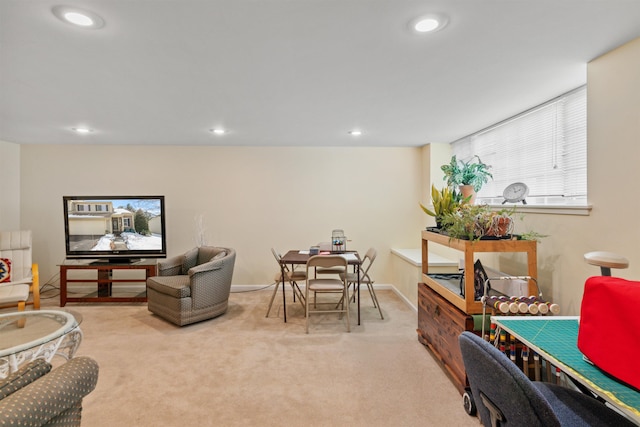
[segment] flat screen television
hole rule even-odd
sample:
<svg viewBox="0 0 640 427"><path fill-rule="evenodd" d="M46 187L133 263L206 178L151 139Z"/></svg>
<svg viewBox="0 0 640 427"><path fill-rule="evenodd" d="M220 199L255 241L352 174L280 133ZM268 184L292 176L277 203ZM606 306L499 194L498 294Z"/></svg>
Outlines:
<svg viewBox="0 0 640 427"><path fill-rule="evenodd" d="M67 259L91 259L97 262L126 263L134 262L142 258L166 258L165 210L164 196L63 196L66 254Z"/></svg>

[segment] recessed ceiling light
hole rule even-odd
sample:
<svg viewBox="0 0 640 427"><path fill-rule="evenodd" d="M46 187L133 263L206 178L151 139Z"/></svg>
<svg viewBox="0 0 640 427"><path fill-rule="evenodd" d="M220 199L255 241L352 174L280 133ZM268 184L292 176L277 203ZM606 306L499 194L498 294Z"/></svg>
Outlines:
<svg viewBox="0 0 640 427"><path fill-rule="evenodd" d="M89 128L81 127L72 127L74 128L70 128L77 133L82 134L87 134L93 132L93 130Z"/></svg>
<svg viewBox="0 0 640 427"><path fill-rule="evenodd" d="M86 26L86 27L94 25L94 21L89 16L76 12L68 12L63 15L65 20L69 21L71 23L75 24L79 26Z"/></svg>
<svg viewBox="0 0 640 427"><path fill-rule="evenodd" d="M210 129L211 132L217 135L223 135L227 133L227 131L225 129L221 128L213 128L215 129Z"/></svg>
<svg viewBox="0 0 640 427"><path fill-rule="evenodd" d="M436 14L428 14L411 21L411 27L414 32L422 34L425 33L432 33L440 30L446 26L448 22L447 16Z"/></svg>
<svg viewBox="0 0 640 427"><path fill-rule="evenodd" d="M104 26L104 20L98 15L93 12L77 8L66 6L56 6L51 9L54 15L64 22L83 28L92 29L97 29Z"/></svg>
<svg viewBox="0 0 640 427"><path fill-rule="evenodd" d="M351 130L353 131L349 131L349 134L353 136L358 136L362 135L362 131L360 130Z"/></svg>

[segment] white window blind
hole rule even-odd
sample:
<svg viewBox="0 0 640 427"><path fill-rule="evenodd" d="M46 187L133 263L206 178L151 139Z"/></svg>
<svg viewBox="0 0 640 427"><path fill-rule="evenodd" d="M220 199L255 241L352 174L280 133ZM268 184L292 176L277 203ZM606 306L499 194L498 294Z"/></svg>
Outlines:
<svg viewBox="0 0 640 427"><path fill-rule="evenodd" d="M587 199L587 179L586 98L586 85L532 109L476 133L463 138L452 143L452 150L459 160L470 160L474 155L478 155L484 163L492 166L493 180L483 186L477 197L478 201L493 204L502 202L504 189L513 182L525 182L529 187L528 205L585 204Z"/></svg>

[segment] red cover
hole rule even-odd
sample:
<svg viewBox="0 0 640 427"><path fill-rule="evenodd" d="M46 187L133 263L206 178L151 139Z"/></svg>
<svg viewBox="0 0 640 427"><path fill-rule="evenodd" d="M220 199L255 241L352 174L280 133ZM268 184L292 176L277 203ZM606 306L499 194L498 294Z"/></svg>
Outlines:
<svg viewBox="0 0 640 427"><path fill-rule="evenodd" d="M577 345L581 352L596 366L613 377L640 390L640 370L637 365L638 355L640 351L640 282L626 280L621 278L605 276L598 276L587 279L582 302Z"/></svg>

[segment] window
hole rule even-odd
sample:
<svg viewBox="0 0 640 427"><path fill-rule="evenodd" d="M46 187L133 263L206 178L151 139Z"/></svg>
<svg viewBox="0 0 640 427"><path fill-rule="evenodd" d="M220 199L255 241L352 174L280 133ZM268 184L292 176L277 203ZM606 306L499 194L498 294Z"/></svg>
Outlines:
<svg viewBox="0 0 640 427"><path fill-rule="evenodd" d="M452 143L452 152L461 160L469 160L477 154L483 162L492 166L493 180L483 186L476 197L479 203L500 204L503 200L502 192L512 182L525 182L529 188L529 195L526 202L530 205L587 205L586 85L497 124Z"/></svg>

